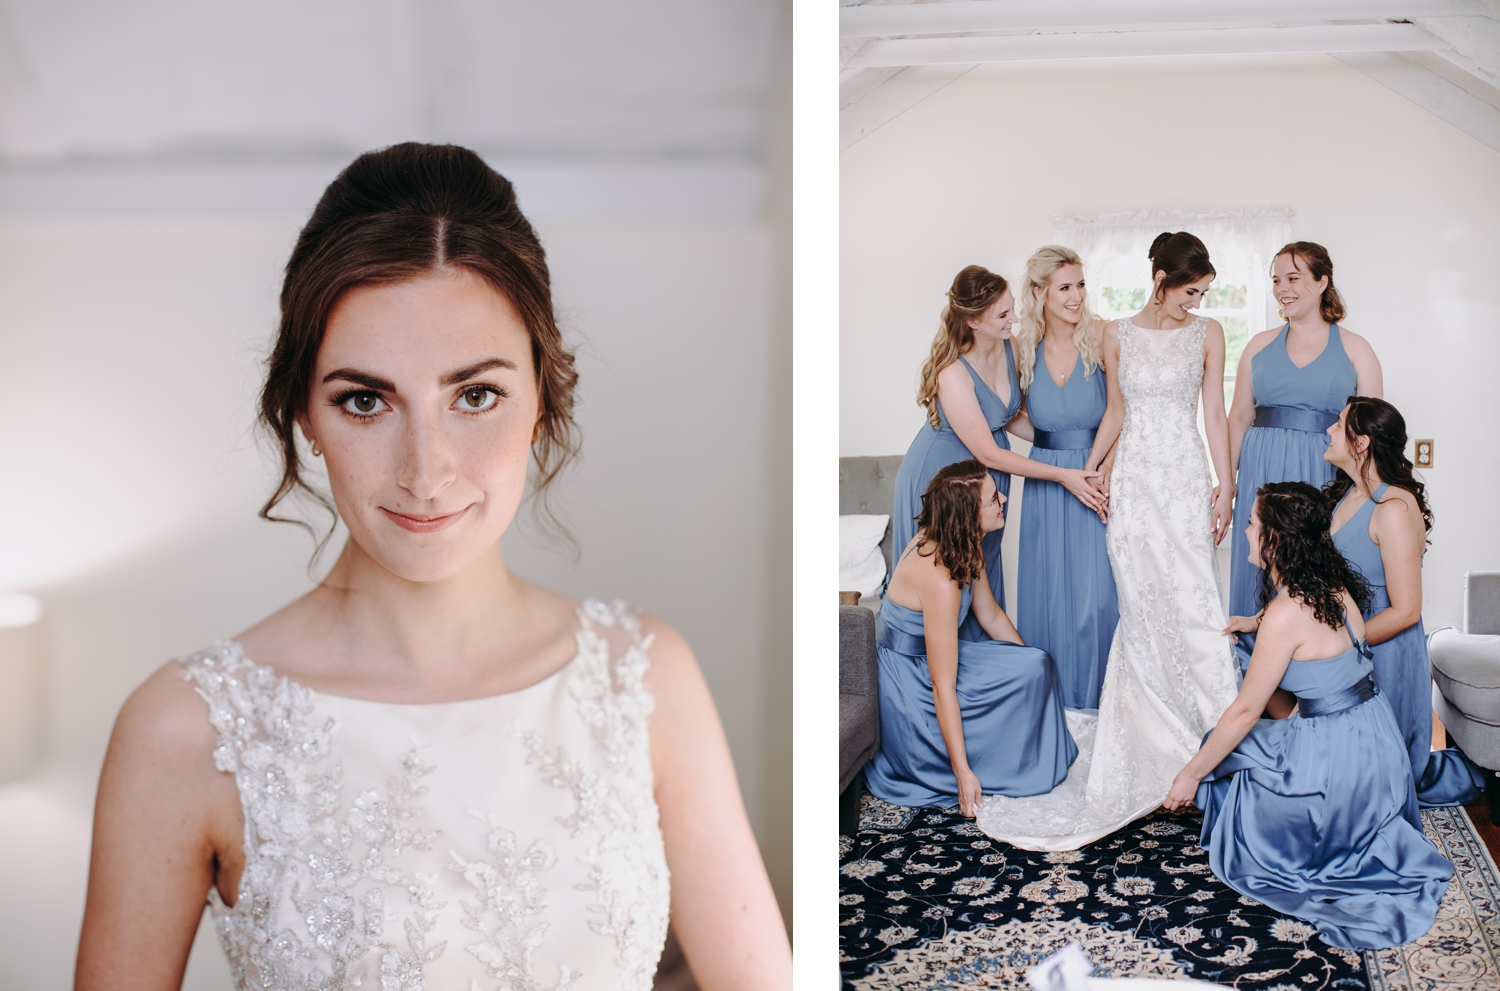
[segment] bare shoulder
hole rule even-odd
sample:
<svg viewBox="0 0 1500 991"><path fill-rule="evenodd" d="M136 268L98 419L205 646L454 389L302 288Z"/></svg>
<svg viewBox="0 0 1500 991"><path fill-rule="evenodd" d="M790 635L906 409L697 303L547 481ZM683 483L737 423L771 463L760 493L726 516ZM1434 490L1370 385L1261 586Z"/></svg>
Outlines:
<svg viewBox="0 0 1500 991"><path fill-rule="evenodd" d="M1376 505L1374 512L1375 516L1394 521L1407 519L1413 514L1420 518L1420 510L1415 496L1406 489L1392 485L1387 488Z"/></svg>
<svg viewBox="0 0 1500 991"><path fill-rule="evenodd" d="M1247 359L1254 355L1274 341L1281 331L1281 327L1275 327L1260 332L1251 337L1247 343L1242 353L1243 358Z"/></svg>
<svg viewBox="0 0 1500 991"><path fill-rule="evenodd" d="M937 376L938 388L948 390L965 389L973 393L974 389L972 380L966 370L959 361L955 360L942 369Z"/></svg>
<svg viewBox="0 0 1500 991"><path fill-rule="evenodd" d="M697 673L699 669L696 658L689 644L674 628L656 616L641 612L638 616L642 638L647 641L646 653L650 663L647 676L648 682L658 679L669 679L689 673Z"/></svg>
<svg viewBox="0 0 1500 991"><path fill-rule="evenodd" d="M1102 339L1107 345L1112 344L1118 347L1119 339L1119 325L1121 321L1112 319L1110 320L1099 321L1103 324Z"/></svg>
<svg viewBox="0 0 1500 991"><path fill-rule="evenodd" d="M198 693L187 670L180 663L170 662L157 670L127 698L116 720L110 744L111 762L123 761L130 766L151 767L176 774L189 767L212 770L211 764L204 765L203 758L217 747L217 736L208 719L206 702Z"/></svg>
<svg viewBox="0 0 1500 991"><path fill-rule="evenodd" d="M1346 352L1352 355L1362 355L1374 356L1373 348L1365 337L1339 324L1340 340Z"/></svg>
<svg viewBox="0 0 1500 991"><path fill-rule="evenodd" d="M1213 318L1207 318L1205 333L1205 341L1216 341L1222 343L1224 340L1224 335L1223 328L1220 322Z"/></svg>
<svg viewBox="0 0 1500 991"><path fill-rule="evenodd" d="M1260 626L1260 634L1286 635L1293 632L1308 619L1310 611L1305 605L1286 594L1280 594L1265 606Z"/></svg>

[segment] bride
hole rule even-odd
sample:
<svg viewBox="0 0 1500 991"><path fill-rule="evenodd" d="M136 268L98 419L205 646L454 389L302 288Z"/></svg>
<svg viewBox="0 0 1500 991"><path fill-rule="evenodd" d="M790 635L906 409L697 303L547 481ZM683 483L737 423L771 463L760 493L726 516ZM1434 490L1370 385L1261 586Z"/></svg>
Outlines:
<svg viewBox="0 0 1500 991"><path fill-rule="evenodd" d="M1118 594L1120 619L1112 641L1097 714L1071 710L1067 717L1081 753L1066 780L1048 795L1022 799L987 795L976 821L987 834L1028 850L1069 850L1091 843L1159 806L1176 774L1236 695L1237 682L1213 552L1231 524L1231 486L1214 487L1196 422L1200 394L1215 474L1228 478L1227 424L1221 387L1225 353L1224 331L1216 321L1194 314L1215 275L1205 246L1189 232L1163 233L1151 245L1154 291L1142 312L1106 326L1103 343L1109 402L1085 470L1096 470L1119 439L1112 473L1106 476L1110 502L1107 547ZM1082 280L1079 266L1063 266L1052 277Z"/></svg>

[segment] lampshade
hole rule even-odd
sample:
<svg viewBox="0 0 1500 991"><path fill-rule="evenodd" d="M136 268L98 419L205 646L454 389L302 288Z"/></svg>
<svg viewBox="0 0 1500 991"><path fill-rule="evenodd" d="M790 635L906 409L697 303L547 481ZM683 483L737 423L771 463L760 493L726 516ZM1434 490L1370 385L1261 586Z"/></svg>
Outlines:
<svg viewBox="0 0 1500 991"><path fill-rule="evenodd" d="M0 782L22 775L33 766L40 755L43 717L43 693L41 603L34 596L0 591Z"/></svg>

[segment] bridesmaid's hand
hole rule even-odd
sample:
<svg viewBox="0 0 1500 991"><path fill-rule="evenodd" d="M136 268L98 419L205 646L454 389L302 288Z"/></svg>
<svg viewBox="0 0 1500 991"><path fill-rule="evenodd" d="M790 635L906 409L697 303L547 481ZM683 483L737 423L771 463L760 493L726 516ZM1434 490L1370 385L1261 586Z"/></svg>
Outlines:
<svg viewBox="0 0 1500 991"><path fill-rule="evenodd" d="M1217 548L1232 527L1233 490L1215 487L1212 503L1213 508L1211 521L1214 534L1214 544Z"/></svg>
<svg viewBox="0 0 1500 991"><path fill-rule="evenodd" d="M1170 811L1175 811L1193 804L1200 780L1185 767L1175 778L1171 788L1166 798L1163 802L1163 806Z"/></svg>
<svg viewBox="0 0 1500 991"><path fill-rule="evenodd" d="M1065 487L1090 509L1097 513L1105 509L1106 497L1098 486L1102 476L1098 471L1091 472L1079 469L1061 469L1061 476L1059 480Z"/></svg>
<svg viewBox="0 0 1500 991"><path fill-rule="evenodd" d="M983 807L981 786L977 777L971 770L966 767L954 770L958 788L959 806L962 815L968 818L974 818L977 810Z"/></svg>
<svg viewBox="0 0 1500 991"><path fill-rule="evenodd" d="M1226 634L1251 633L1257 631L1261 621L1261 612L1251 616L1231 616L1227 625L1222 632Z"/></svg>

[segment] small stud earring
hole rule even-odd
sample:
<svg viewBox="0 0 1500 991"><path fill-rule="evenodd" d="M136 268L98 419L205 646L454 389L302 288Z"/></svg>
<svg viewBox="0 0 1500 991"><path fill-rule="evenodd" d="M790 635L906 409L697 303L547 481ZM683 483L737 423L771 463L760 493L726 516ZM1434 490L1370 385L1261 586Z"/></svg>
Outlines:
<svg viewBox="0 0 1500 991"><path fill-rule="evenodd" d="M321 457L322 452L318 446L316 441L314 441L311 446L311 452L314 457Z"/></svg>

